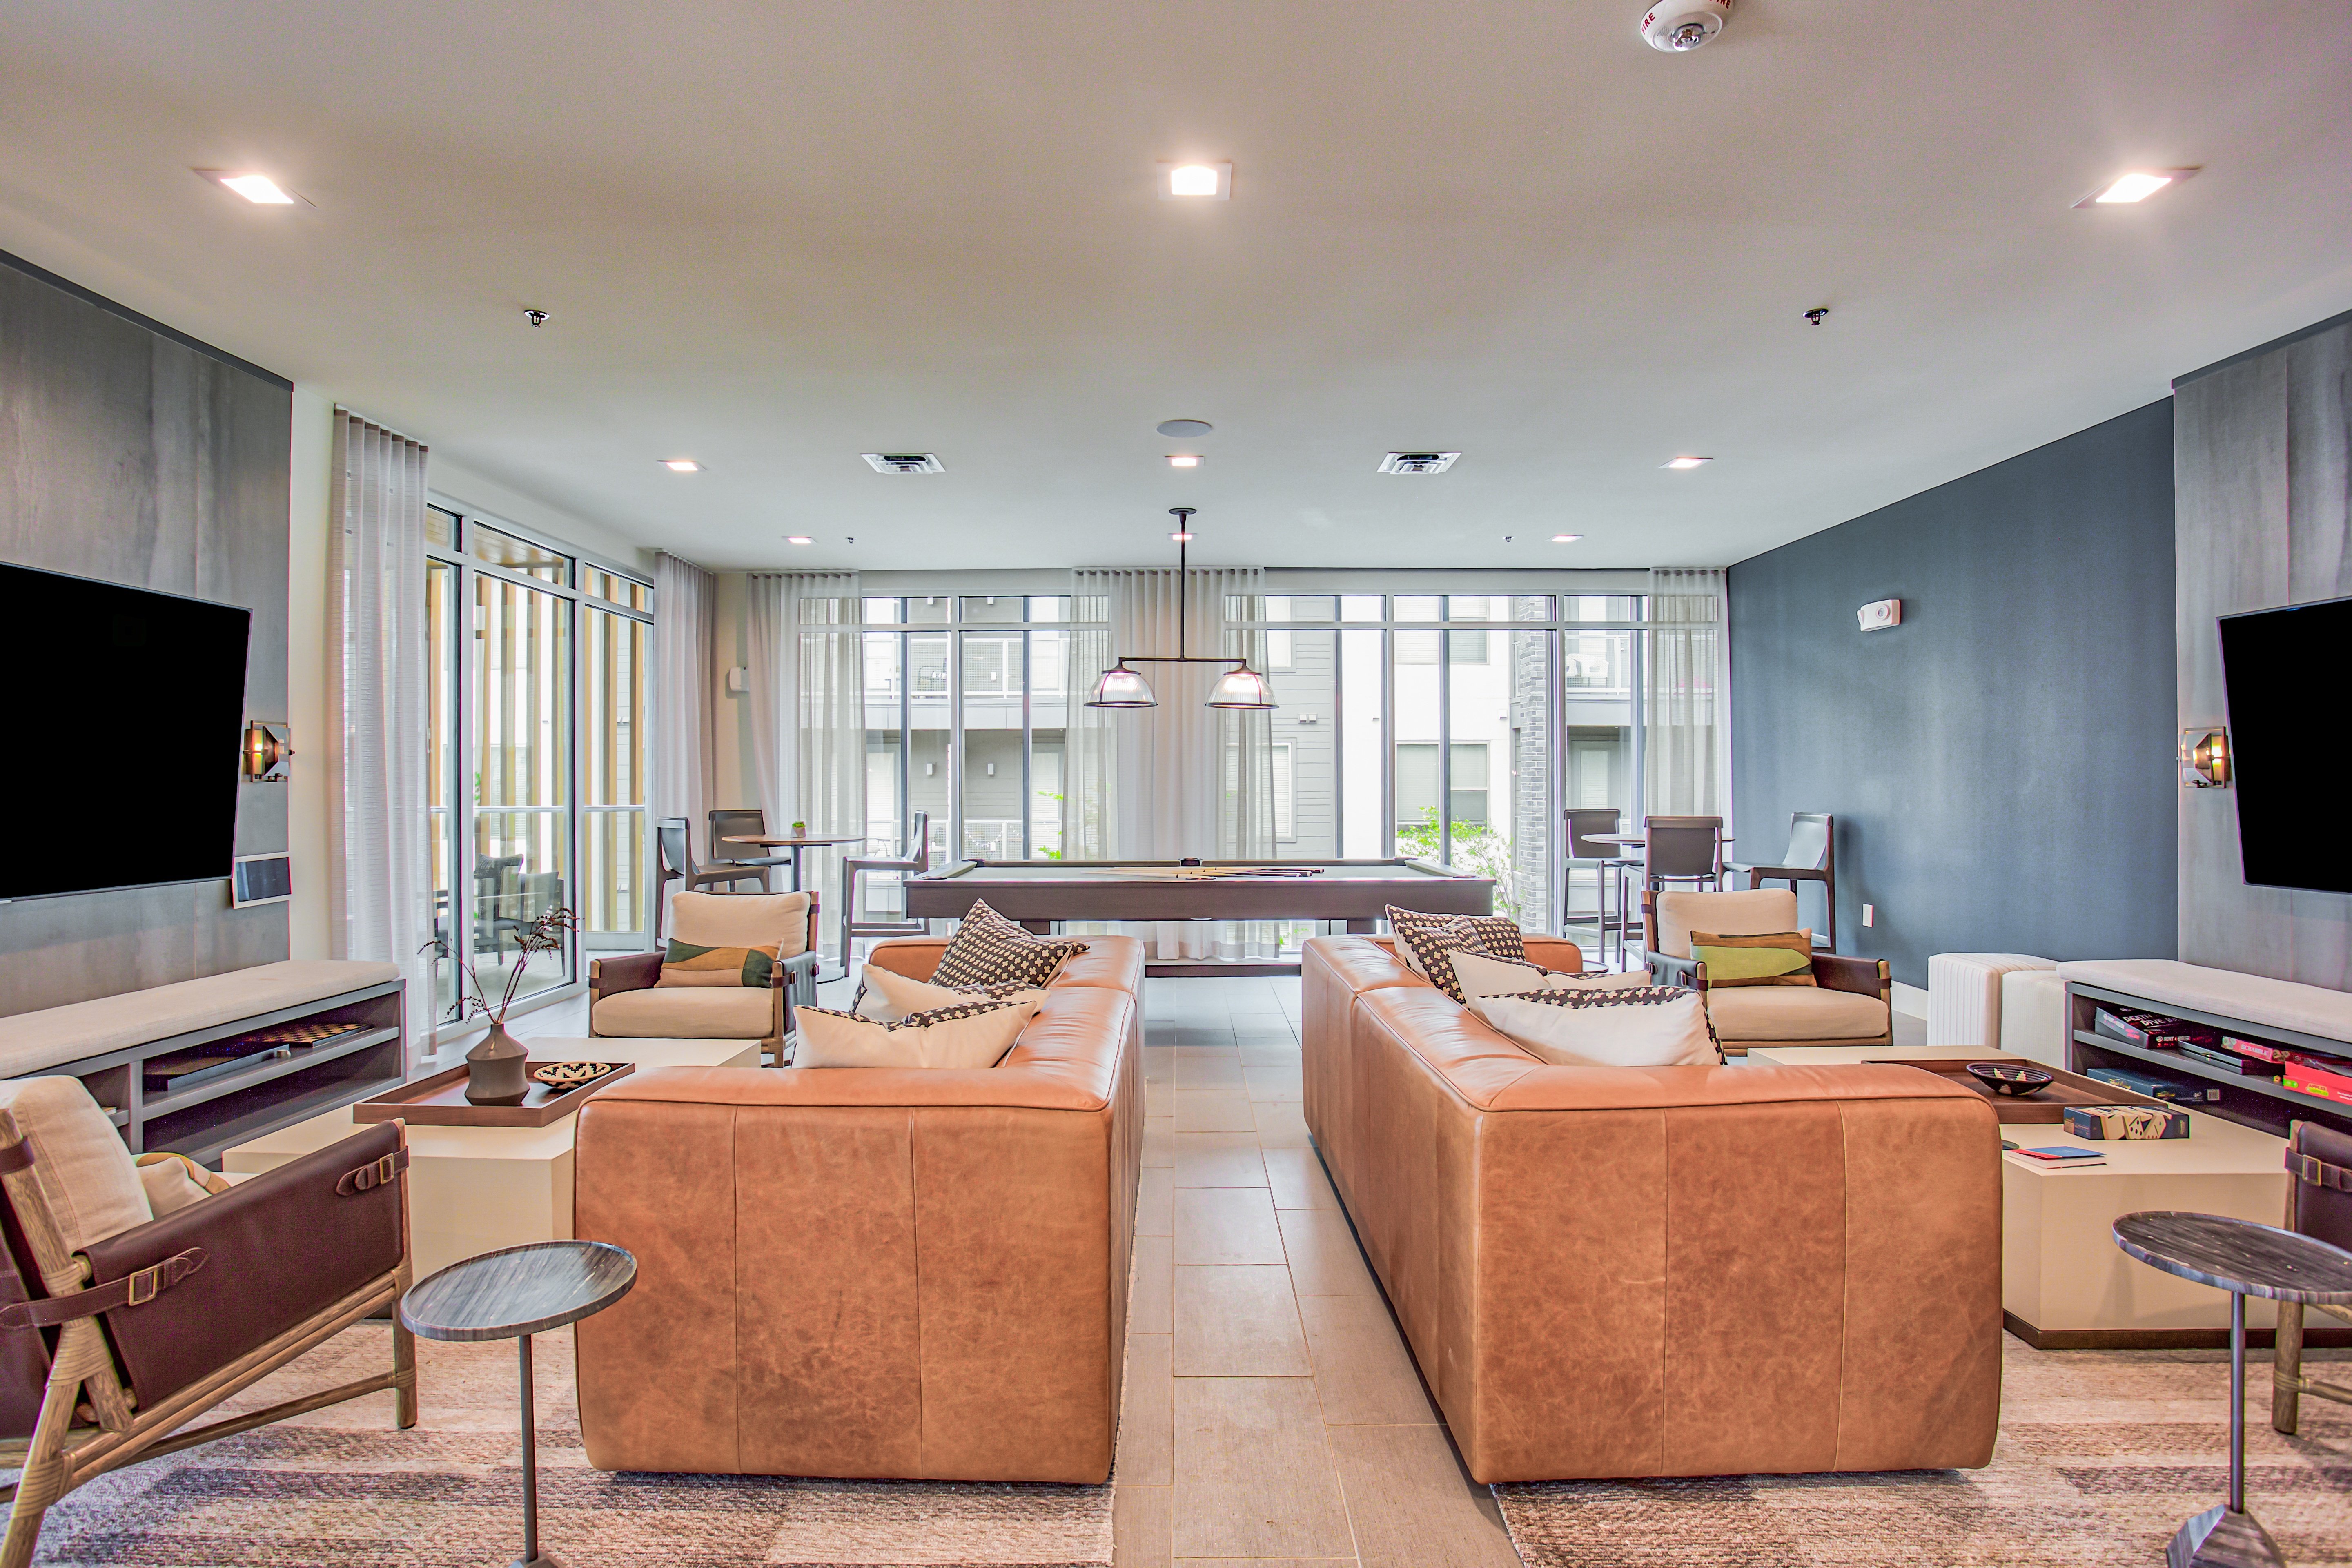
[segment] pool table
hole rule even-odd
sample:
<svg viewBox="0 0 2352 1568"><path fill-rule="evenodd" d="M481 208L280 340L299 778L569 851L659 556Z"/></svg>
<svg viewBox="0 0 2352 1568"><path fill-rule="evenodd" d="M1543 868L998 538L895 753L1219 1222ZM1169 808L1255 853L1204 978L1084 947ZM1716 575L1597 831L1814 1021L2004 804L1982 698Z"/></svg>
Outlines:
<svg viewBox="0 0 2352 1568"><path fill-rule="evenodd" d="M1457 873L1429 860L1401 858L1184 862L1172 861L961 861L904 879L906 912L909 919L961 919L979 901L1041 933L1060 921L1295 920L1343 922L1349 931L1370 931L1388 905L1436 913L1491 914L1493 879ZM1146 968L1153 975L1230 975L1297 973L1297 962L1155 961Z"/></svg>

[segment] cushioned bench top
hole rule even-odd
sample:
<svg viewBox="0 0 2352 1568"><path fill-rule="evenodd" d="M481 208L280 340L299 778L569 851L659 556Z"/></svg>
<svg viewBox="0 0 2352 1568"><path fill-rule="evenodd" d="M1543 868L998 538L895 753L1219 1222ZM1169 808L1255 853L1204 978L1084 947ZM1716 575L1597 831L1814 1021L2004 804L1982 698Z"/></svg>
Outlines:
<svg viewBox="0 0 2352 1568"><path fill-rule="evenodd" d="M2056 966L2059 977L2168 1005L2336 1040L2352 1041L2352 993L2168 960L2072 961Z"/></svg>
<svg viewBox="0 0 2352 1568"><path fill-rule="evenodd" d="M389 963L315 960L281 962L70 1005L0 1018L0 1078L14 1078L152 1041L273 1012L400 978L398 967Z"/></svg>

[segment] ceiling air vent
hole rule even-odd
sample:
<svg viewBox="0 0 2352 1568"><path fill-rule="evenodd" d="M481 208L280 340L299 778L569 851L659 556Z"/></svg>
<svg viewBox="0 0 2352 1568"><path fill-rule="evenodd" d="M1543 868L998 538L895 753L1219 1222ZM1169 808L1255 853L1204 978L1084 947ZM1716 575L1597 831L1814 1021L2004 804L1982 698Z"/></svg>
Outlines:
<svg viewBox="0 0 2352 1568"><path fill-rule="evenodd" d="M869 452L861 455L877 472L901 474L937 473L945 471L937 455L926 453L884 453Z"/></svg>
<svg viewBox="0 0 2352 1568"><path fill-rule="evenodd" d="M1458 451L1445 452L1392 452L1387 453L1378 468L1378 473L1392 475L1418 475L1440 473L1448 469L1462 454Z"/></svg>

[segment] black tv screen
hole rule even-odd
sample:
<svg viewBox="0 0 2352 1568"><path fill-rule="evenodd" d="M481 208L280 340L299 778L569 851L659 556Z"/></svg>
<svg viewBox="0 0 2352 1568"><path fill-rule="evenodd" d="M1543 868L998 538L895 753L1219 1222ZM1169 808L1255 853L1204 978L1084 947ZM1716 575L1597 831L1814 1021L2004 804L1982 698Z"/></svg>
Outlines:
<svg viewBox="0 0 2352 1568"><path fill-rule="evenodd" d="M2249 884L2352 893L2352 837L2342 813L2347 793L2340 696L2335 684L2352 651L2352 598L2222 617L2219 621L2229 714L2231 775L2236 792L2243 873Z"/></svg>
<svg viewBox="0 0 2352 1568"><path fill-rule="evenodd" d="M13 687L6 706L13 739L8 793L18 804L7 816L16 842L0 861L0 898L11 899L228 878L234 856L250 613L247 609L0 563L0 637Z"/></svg>

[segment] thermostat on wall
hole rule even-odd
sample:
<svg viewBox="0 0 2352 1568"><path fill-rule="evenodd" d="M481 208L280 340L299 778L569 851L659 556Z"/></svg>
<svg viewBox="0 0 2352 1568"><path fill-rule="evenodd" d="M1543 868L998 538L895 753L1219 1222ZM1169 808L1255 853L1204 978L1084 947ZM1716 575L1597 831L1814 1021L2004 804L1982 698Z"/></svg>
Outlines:
<svg viewBox="0 0 2352 1568"><path fill-rule="evenodd" d="M1899 599L1890 598L1864 605L1856 612L1860 629L1864 632L1893 627L1899 625L1901 617L1901 603Z"/></svg>

